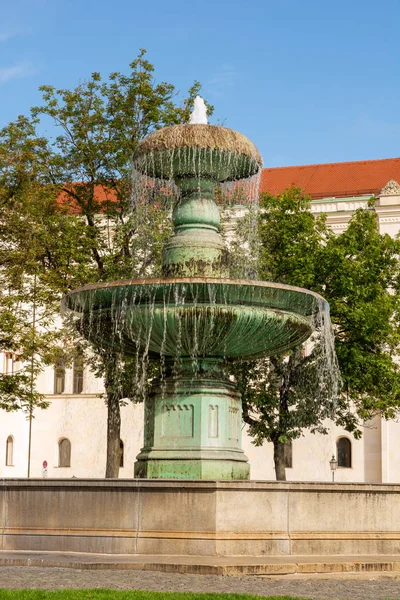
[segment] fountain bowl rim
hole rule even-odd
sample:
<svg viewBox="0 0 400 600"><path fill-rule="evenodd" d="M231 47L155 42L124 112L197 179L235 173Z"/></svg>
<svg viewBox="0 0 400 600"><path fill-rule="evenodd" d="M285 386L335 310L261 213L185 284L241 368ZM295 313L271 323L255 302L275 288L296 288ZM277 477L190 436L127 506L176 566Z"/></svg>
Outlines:
<svg viewBox="0 0 400 600"><path fill-rule="evenodd" d="M275 282L255 280L203 277L159 277L155 278L137 278L117 280L106 282L100 282L89 284L73 290L64 295L63 300L64 306L69 298L82 292L113 288L125 286L141 285L145 286L156 285L193 284L206 284L221 285L241 286L261 288L266 288L291 291L313 297L318 302L324 306L324 308L329 310L329 304L325 298L319 294L301 287Z"/></svg>

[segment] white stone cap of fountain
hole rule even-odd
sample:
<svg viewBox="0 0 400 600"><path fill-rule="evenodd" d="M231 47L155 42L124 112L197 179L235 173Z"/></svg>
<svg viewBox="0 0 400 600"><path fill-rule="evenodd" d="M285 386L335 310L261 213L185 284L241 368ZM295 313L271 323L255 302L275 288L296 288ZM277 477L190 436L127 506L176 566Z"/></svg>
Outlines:
<svg viewBox="0 0 400 600"><path fill-rule="evenodd" d="M208 124L207 113L207 108L203 98L197 95L194 101L194 107L190 119L189 124Z"/></svg>

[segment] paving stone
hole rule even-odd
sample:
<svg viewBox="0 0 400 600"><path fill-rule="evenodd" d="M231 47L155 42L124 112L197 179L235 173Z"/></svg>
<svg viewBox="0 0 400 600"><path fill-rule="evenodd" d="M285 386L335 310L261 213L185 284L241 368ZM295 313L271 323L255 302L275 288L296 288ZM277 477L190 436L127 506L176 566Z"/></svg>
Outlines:
<svg viewBox="0 0 400 600"><path fill-rule="evenodd" d="M92 571L76 569L29 567L0 567L0 588L21 589L66 589L107 588L119 590L189 591L198 593L217 592L251 594L263 596L287 595L315 600L400 600L400 582L399 575L382 575L362 574L351 579L339 576L317 576L309 577L305 575L278 579L266 577L241 577L164 573L151 571L101 570Z"/></svg>

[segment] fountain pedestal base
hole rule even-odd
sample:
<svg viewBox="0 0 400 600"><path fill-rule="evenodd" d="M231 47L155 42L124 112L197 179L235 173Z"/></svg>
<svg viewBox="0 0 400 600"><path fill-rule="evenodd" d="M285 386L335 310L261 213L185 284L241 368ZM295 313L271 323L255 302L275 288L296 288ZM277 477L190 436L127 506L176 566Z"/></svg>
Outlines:
<svg viewBox="0 0 400 600"><path fill-rule="evenodd" d="M177 378L170 375L161 383L156 386L145 405L145 421L144 446L137 458L134 474L136 478L238 480L247 480L250 476L250 469L247 458L241 448L241 400L232 383L224 377L219 360L209 360L204 364L194 364L189 359L186 365L183 361L183 373Z"/></svg>

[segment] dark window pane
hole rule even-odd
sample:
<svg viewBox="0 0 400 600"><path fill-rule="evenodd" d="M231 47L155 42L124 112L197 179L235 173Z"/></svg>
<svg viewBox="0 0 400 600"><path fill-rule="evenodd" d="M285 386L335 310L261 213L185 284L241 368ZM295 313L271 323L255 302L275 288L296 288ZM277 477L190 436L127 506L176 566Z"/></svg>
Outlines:
<svg viewBox="0 0 400 600"><path fill-rule="evenodd" d="M292 442L290 441L284 444L284 458L285 468L292 468Z"/></svg>
<svg viewBox="0 0 400 600"><path fill-rule="evenodd" d="M71 459L71 445L70 441L66 438L63 439L59 441L59 467L70 467Z"/></svg>
<svg viewBox="0 0 400 600"><path fill-rule="evenodd" d="M13 466L13 438L14 437L10 436L7 438L6 445L6 466Z"/></svg>
<svg viewBox="0 0 400 600"><path fill-rule="evenodd" d="M73 365L73 394L81 394L83 391L83 378L84 366L83 357L84 356L80 355L75 358Z"/></svg>
<svg viewBox="0 0 400 600"><path fill-rule="evenodd" d="M122 440L120 440L120 467L124 467L124 444Z"/></svg>
<svg viewBox="0 0 400 600"><path fill-rule="evenodd" d="M337 445L338 467L351 468L352 464L351 457L351 443L349 439L344 437L337 440Z"/></svg>
<svg viewBox="0 0 400 600"><path fill-rule="evenodd" d="M54 369L54 394L60 394L64 393L65 385L65 369L64 365L60 364L57 364Z"/></svg>

